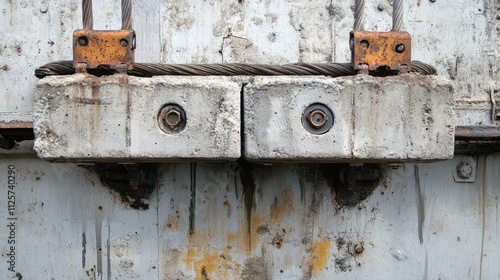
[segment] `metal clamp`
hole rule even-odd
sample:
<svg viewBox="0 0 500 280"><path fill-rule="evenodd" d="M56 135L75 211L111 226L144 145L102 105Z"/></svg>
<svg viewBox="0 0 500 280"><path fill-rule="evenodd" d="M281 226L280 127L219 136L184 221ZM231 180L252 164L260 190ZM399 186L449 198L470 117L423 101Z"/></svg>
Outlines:
<svg viewBox="0 0 500 280"><path fill-rule="evenodd" d="M132 69L135 60L136 38L136 32L132 30L131 17L131 0L122 0L122 30L93 30L92 0L82 0L83 23L84 29L75 30L73 34L73 66L77 72L86 72L86 69L94 69L102 65L108 66L118 72L125 72Z"/></svg>
<svg viewBox="0 0 500 280"><path fill-rule="evenodd" d="M356 0L354 31L351 32L350 37L353 69L358 70L358 73L367 74L371 71L381 74L398 74L409 73L411 70L411 37L409 33L401 31L402 27L402 14L403 9L402 0L395 0L393 4L393 29L389 32L377 32L363 31L364 9L364 0Z"/></svg>

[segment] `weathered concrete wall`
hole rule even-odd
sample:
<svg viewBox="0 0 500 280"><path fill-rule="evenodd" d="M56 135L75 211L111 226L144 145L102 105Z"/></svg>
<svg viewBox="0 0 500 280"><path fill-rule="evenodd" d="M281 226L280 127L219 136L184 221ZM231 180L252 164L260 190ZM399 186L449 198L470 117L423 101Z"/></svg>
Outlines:
<svg viewBox="0 0 500 280"><path fill-rule="evenodd" d="M499 235L496 229L499 225L497 203L500 192L498 174L500 158L499 154L471 158L477 168L475 181L471 183L454 182L453 172L460 159L428 164L407 164L386 169L381 180L365 200L337 187L334 180L335 165L283 164L271 166L245 166L234 164L168 164L160 166L159 186L148 201L149 210L136 211L120 201L118 194L103 187L94 173L70 164L50 164L41 160L25 159L2 160L0 167L4 197L8 193L5 184L10 164L15 166L16 182L15 236L16 270L26 279L148 279L420 279L497 279L500 275L498 264ZM0 273L4 278L10 275L7 261L9 231L2 229ZM6 229L8 213L3 209L0 216ZM1 209L7 208L6 198L0 201ZM357 254L355 246L360 244L365 249ZM350 207L349 201L360 202ZM346 196L339 201L338 193Z"/></svg>
<svg viewBox="0 0 500 280"><path fill-rule="evenodd" d="M199 63L228 62L282 63L299 62L348 62L350 58L348 38L353 24L353 1L326 1L322 0L306 1L192 1L188 0L174 1L151 0L147 1L133 1L134 28L138 35L136 61L141 62ZM405 1L405 28L413 37L412 58L436 65L439 75L452 79L457 89L457 97L473 100L480 105L490 101L490 89L498 90L499 73L497 67L499 62L498 39L498 2L494 0L439 0L434 2L427 0ZM0 107L0 120L12 118L29 118L33 108L32 97L37 79L32 75L35 68L50 61L71 59L72 30L82 27L80 0L47 0L36 2L21 0L10 0L0 2L0 35L3 39L0 45L0 88L3 98ZM366 29L371 30L390 30L392 7L389 0L366 0ZM94 2L94 29L111 29L120 27L120 4L118 0Z"/></svg>

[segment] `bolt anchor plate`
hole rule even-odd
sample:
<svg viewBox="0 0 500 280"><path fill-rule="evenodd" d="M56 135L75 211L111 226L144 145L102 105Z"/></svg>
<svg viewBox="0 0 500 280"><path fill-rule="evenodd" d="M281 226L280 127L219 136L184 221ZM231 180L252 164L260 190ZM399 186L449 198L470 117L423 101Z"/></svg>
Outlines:
<svg viewBox="0 0 500 280"><path fill-rule="evenodd" d="M392 71L397 71L397 73L409 73L411 70L411 37L409 33L405 32L379 32L357 31L353 31L350 35L352 60L353 69L362 69L367 67L369 71L376 72L382 69Z"/></svg>
<svg viewBox="0 0 500 280"><path fill-rule="evenodd" d="M82 29L74 30L73 37L73 65L75 69L79 69L83 63L87 69L96 69L101 65L108 65L113 69L119 70L125 65L128 70L132 69L135 58L136 38L136 34L134 30L109 30L101 31Z"/></svg>

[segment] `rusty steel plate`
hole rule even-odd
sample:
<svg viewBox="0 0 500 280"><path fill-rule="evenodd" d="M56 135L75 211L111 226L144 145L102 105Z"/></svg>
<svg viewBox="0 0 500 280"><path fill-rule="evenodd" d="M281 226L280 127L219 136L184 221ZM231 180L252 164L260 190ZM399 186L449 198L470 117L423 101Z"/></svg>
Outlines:
<svg viewBox="0 0 500 280"><path fill-rule="evenodd" d="M90 69L94 69L101 65L108 65L114 68L120 65L127 65L127 69L132 69L135 57L134 53L136 42L136 35L134 30L97 31L93 30L79 29L81 30L75 30L73 36L73 65L76 69L80 63L86 63L86 67Z"/></svg>
<svg viewBox="0 0 500 280"><path fill-rule="evenodd" d="M352 64L355 69L359 69L366 65L369 71L377 71L383 69L401 72L411 72L411 37L409 33L405 32L377 32L355 31L351 32Z"/></svg>

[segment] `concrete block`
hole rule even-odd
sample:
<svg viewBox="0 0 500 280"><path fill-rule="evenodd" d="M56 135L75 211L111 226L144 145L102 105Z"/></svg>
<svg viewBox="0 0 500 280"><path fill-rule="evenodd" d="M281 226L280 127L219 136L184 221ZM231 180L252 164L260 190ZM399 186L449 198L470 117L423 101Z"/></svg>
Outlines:
<svg viewBox="0 0 500 280"><path fill-rule="evenodd" d="M244 129L245 157L251 160L273 161L280 160L311 161L325 161L345 159L351 157L352 143L352 93L348 93L351 89L340 84L331 79L320 77L257 77L244 88ZM326 104L334 114L334 125L330 131L321 135L315 135L308 132L304 129L302 119L304 110L310 105L316 103Z"/></svg>
<svg viewBox="0 0 500 280"><path fill-rule="evenodd" d="M142 78L119 75L97 77L81 74L69 76L57 76L45 78L39 81L37 88L34 129L36 138L34 147L40 158L55 161L67 161L88 162L111 161L116 162L198 160L233 160L240 157L240 96L241 86L226 77L175 77L167 76L148 78ZM160 109L167 104L176 104L184 110L186 121L184 130L174 133L165 133L160 127L158 120Z"/></svg>
<svg viewBox="0 0 500 280"><path fill-rule="evenodd" d="M336 78L320 77L259 77L245 87L244 96L244 156L250 160L264 161L341 162L388 162L429 161L452 158L454 149L454 89L449 80L434 76L404 75L396 77L383 77L360 76ZM304 110L314 103L322 103L331 110L334 116L334 124L326 133L318 135L311 133L304 128L303 123Z"/></svg>

